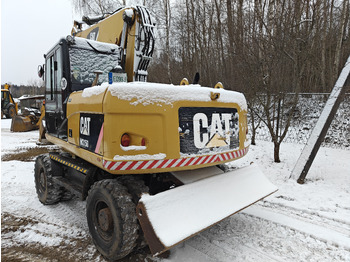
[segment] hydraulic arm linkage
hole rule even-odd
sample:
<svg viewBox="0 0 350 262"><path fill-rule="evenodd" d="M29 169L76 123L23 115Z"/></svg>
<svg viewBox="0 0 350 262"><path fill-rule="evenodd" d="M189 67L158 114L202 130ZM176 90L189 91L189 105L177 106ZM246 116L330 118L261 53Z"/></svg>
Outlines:
<svg viewBox="0 0 350 262"><path fill-rule="evenodd" d="M122 68L127 74L127 78L128 82L139 81L147 81L147 70L154 51L154 27L155 25L149 12L145 7L139 6L135 7L123 8L118 9L113 13L108 15L104 15L98 18L92 18L84 17L82 22L75 21L72 31L72 35L97 41L116 44L121 47L121 63ZM83 24L91 25L88 29L82 30Z"/></svg>

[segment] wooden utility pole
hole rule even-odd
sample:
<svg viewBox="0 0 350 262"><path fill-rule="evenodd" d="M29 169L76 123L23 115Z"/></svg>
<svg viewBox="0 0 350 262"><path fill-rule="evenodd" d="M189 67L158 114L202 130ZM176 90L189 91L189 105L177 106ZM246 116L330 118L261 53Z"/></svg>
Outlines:
<svg viewBox="0 0 350 262"><path fill-rule="evenodd" d="M289 178L297 179L298 184L303 184L305 180L307 174L325 136L339 106L344 97L346 89L350 86L350 79L349 75L350 71L350 55L334 87L320 116L299 158Z"/></svg>

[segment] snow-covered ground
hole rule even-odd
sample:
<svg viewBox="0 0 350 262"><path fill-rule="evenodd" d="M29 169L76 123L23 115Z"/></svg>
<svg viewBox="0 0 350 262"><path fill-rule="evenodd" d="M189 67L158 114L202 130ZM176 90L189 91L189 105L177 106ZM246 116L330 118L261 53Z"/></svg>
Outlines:
<svg viewBox="0 0 350 262"><path fill-rule="evenodd" d="M232 168L245 166L252 162L258 164L264 173L279 189L275 194L173 248L168 258L152 258L145 249L132 254L122 261L159 261L166 262L195 261L342 261L350 261L350 150L321 148L311 168L304 185L300 185L288 178L302 149L302 145L292 144L283 144L281 150L281 163L273 163L273 143L258 141L257 146L252 146L247 156L228 165ZM89 235L85 215L85 202L74 200L51 206L43 206L37 199L34 184L34 161L25 162L14 160L1 162L1 210L2 222L1 235L2 261L104 261L95 248ZM1 119L1 151L2 159L37 146L36 142L38 135L37 131L22 133L13 133L9 132L10 120Z"/></svg>

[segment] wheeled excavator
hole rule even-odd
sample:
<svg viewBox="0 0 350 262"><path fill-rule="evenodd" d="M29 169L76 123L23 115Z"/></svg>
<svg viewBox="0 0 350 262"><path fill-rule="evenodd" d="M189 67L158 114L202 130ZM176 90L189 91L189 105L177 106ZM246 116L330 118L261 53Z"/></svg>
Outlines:
<svg viewBox="0 0 350 262"><path fill-rule="evenodd" d="M52 143L60 146L62 151L37 156L35 167L35 184L38 197L43 204L48 205L70 199L75 195L86 201L87 222L92 239L98 250L106 259L115 260L123 258L136 248L148 245L153 255L158 255L220 221L275 192L277 188L269 182L257 166L253 165L233 171L226 171L223 164L246 156L249 148L247 116L247 105L243 94L223 89L220 82L213 88L188 83L185 78L179 86L147 82L147 68L151 59L154 45L154 24L146 7L137 6L120 9L92 25L92 19L84 18L90 27L84 30L81 22L76 22L72 35L62 39L45 55L45 66L38 71L45 77L46 91L45 116L46 139Z"/></svg>

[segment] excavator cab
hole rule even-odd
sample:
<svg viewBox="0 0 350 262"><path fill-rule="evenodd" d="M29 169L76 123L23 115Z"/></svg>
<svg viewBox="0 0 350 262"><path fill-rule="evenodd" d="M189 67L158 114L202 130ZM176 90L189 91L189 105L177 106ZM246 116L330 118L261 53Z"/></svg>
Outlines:
<svg viewBox="0 0 350 262"><path fill-rule="evenodd" d="M46 70L44 73L40 70L42 75L45 76L45 84L46 88L45 97L45 121L47 132L60 139L67 140L67 123L66 108L69 96L73 92L82 90L93 85L101 84L108 81L108 74L112 71L123 71L119 65L120 61L120 51L117 45L101 43L91 40L68 36L68 37L59 41L45 56L45 66Z"/></svg>

